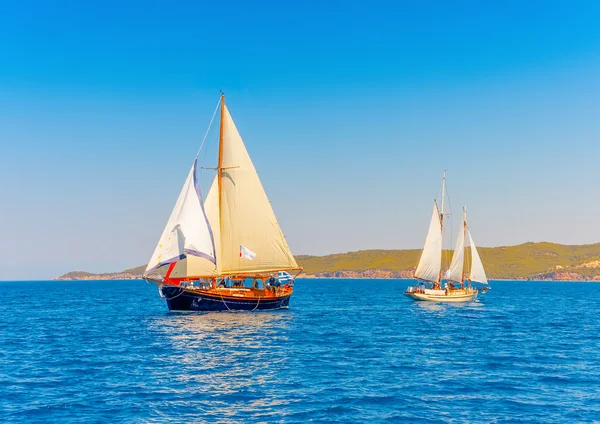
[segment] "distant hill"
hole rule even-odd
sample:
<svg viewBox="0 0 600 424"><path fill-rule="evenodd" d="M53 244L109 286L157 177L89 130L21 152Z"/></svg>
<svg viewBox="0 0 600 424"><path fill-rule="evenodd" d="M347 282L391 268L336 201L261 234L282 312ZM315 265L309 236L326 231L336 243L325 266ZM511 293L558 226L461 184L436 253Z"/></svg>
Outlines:
<svg viewBox="0 0 600 424"><path fill-rule="evenodd" d="M56 280L116 280L141 279L146 268L146 265L142 265L137 267L114 273L104 273L98 274L81 271L72 271L54 279ZM163 277L167 269L165 268L153 272L150 276L153 277Z"/></svg>
<svg viewBox="0 0 600 424"><path fill-rule="evenodd" d="M505 246L490 248L478 248L489 279L530 279L553 280L600 280L600 243L585 245L563 245L545 242L527 243L515 246ZM296 256L297 261L304 268L303 277L351 278L411 278L421 250L413 250L368 250L320 256L302 255ZM141 278L145 265L115 273L94 274L80 271L72 272L56 278L61 280L76 279L132 279ZM451 252L445 250L444 254L449 263Z"/></svg>

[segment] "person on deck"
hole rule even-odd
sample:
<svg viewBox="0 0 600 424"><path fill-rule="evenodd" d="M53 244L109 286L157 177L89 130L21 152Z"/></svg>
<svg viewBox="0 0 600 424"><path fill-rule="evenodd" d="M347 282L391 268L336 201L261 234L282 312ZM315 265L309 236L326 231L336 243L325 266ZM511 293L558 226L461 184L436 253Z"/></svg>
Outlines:
<svg viewBox="0 0 600 424"><path fill-rule="evenodd" d="M278 289L278 282L274 277L272 274L268 280L267 279L267 284L276 296Z"/></svg>

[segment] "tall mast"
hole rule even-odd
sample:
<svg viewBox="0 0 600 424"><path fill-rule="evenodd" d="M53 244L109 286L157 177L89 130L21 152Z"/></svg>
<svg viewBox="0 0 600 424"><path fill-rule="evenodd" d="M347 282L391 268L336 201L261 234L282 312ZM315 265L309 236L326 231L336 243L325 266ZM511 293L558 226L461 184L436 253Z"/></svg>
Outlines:
<svg viewBox="0 0 600 424"><path fill-rule="evenodd" d="M442 227L443 229L444 212L445 214L444 208L445 200L445 196L446 176L446 170L444 170L444 172L442 180L442 186L441 203L440 219L441 221Z"/></svg>
<svg viewBox="0 0 600 424"><path fill-rule="evenodd" d="M466 232L467 228L466 219L466 206L464 206L463 209L462 229L463 233L463 240L466 240ZM461 288L464 284L465 268L464 263L467 256L466 253L466 243L464 243L463 247L463 251L465 252L463 260L463 264L461 278L461 282L460 280Z"/></svg>
<svg viewBox="0 0 600 424"><path fill-rule="evenodd" d="M442 184L441 203L440 220L440 224L442 235L442 249L440 269L439 280L441 283L442 278L444 258L443 238L444 213L445 196L446 176L446 169L444 172L442 179Z"/></svg>
<svg viewBox="0 0 600 424"><path fill-rule="evenodd" d="M471 283L470 276L471 271L473 263L472 258L472 251L473 247L471 245L469 237L469 247L470 255L466 255L466 249L467 247L465 242L465 261L468 263L468 267L465 266L463 270L464 274L463 282L466 278L469 284ZM465 240L467 240L466 236L469 234L466 216L467 212L466 206L464 206L464 228ZM467 267L469 271L467 274Z"/></svg>
<svg viewBox="0 0 600 424"><path fill-rule="evenodd" d="M220 126L219 141L218 166L217 164L218 193L219 225L220 233L218 234L223 234L223 230L222 226L223 221L222 216L222 183L223 161L223 145L224 133L225 101L225 97L222 92L221 101Z"/></svg>

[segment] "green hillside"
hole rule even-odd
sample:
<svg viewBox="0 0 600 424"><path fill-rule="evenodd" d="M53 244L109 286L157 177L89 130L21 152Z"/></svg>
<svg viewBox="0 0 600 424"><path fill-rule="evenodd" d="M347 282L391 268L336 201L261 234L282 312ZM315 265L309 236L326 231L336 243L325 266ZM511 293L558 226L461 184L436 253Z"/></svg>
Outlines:
<svg viewBox="0 0 600 424"><path fill-rule="evenodd" d="M505 246L490 248L478 248L489 279L589 279L600 279L600 243L588 245L563 245L545 242L527 243L515 246ZM300 255L296 257L298 262L304 269L306 276L335 276L350 277L383 276L409 277L420 256L420 250L369 250L320 256ZM57 278L64 279L140 278L146 266L144 265L117 273L95 274L80 271L69 273ZM443 252L449 263L451 252Z"/></svg>
<svg viewBox="0 0 600 424"><path fill-rule="evenodd" d="M507 247L485 248L478 249L488 274L492 278L519 278L530 277L559 269L581 272L580 265L589 263L600 259L600 243L588 245L563 245L544 242L539 243L527 243L520 245ZM592 276L600 275L600 268L584 268L597 271L588 275Z"/></svg>
<svg viewBox="0 0 600 424"><path fill-rule="evenodd" d="M380 269L398 272L415 267L420 256L421 250L369 250L335 254L324 256L317 256L301 255L296 257L299 264L303 267L306 274L314 274L328 272L343 271L361 271L369 269Z"/></svg>
<svg viewBox="0 0 600 424"><path fill-rule="evenodd" d="M600 266L592 267L581 267L580 265L600 260L600 243L589 245L576 245L570 246L544 242L538 243L527 243L515 246L505 246L490 248L478 248L488 277L494 279L532 278L539 275L558 271L567 272L577 272L587 278L592 278L600 275ZM297 260L304 268L306 274L328 273L345 270L352 271L360 271L370 269L383 269L396 272L401 272L416 267L420 254L420 250L369 250L322 256L298 256ZM444 252L444 258L450 258L452 252Z"/></svg>

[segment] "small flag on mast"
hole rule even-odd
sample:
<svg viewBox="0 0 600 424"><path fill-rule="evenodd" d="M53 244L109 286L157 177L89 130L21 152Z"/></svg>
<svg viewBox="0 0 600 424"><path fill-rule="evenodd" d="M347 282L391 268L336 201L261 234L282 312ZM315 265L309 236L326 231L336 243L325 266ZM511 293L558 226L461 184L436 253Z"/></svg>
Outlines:
<svg viewBox="0 0 600 424"><path fill-rule="evenodd" d="M251 250L241 245L240 246L240 257L243 258L250 260L252 260L256 257L256 253L252 252Z"/></svg>

